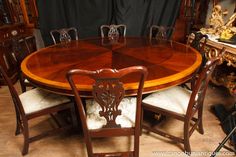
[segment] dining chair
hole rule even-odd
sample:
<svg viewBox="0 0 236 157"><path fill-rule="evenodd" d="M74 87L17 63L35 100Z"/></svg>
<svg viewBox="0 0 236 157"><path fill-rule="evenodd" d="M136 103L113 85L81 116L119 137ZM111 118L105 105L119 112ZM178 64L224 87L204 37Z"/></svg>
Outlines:
<svg viewBox="0 0 236 157"><path fill-rule="evenodd" d="M195 32L191 33L188 37L187 41L187 45L188 45L192 47L198 51L199 51L202 56L202 63L200 68L203 68L207 61L207 59L205 55L206 53L205 48L208 37L208 36L203 34L200 32Z"/></svg>
<svg viewBox="0 0 236 157"><path fill-rule="evenodd" d="M158 39L162 39L167 40L172 38L172 35L175 29L173 27L161 26L156 25L152 25L150 28L149 35L149 39L155 38Z"/></svg>
<svg viewBox="0 0 236 157"><path fill-rule="evenodd" d="M22 92L25 92L27 87L29 87L33 88L33 86L23 75L21 71L21 63L24 59L25 58L34 51L33 46L34 45L30 46L31 45L30 43L33 37L28 37L30 38L22 38L16 41L18 46L14 48L11 54L12 56L12 60L17 66L17 73L19 80Z"/></svg>
<svg viewBox="0 0 236 157"><path fill-rule="evenodd" d="M72 122L75 122L75 114L74 105L68 97L63 96L51 93L38 88L35 88L31 90L25 92L19 95L18 94L12 83L7 75L1 66L0 67L0 74L3 78L8 87L11 94L14 105L16 116L16 128L15 135L22 133L24 137L24 143L22 151L22 155L26 155L28 153L29 147L29 143L40 139L46 136L52 135L71 127L73 125L66 125L65 127L61 125L54 115L53 113L64 110L68 109L71 111L72 117ZM41 134L33 136L30 136L29 131L28 121L35 118L39 117L44 115L50 115L55 122L58 126L58 127L52 130L50 130Z"/></svg>
<svg viewBox="0 0 236 157"><path fill-rule="evenodd" d="M192 134L197 127L202 135L204 133L203 126L202 118L203 110L203 104L206 93L206 91L210 77L215 67L221 60L222 55L219 56L208 61L203 69L197 73L194 77L195 82L194 83L193 90L191 91L181 87L182 86L177 86L153 93L143 99L142 103L142 107L143 111L150 111L159 114L161 114L167 117L171 117L184 122L183 135L183 139L182 137L178 137L172 134L166 132L162 129L150 125L146 123L142 123L142 128L147 129L147 130L168 138L172 139L173 141L183 143L185 152L189 154L191 153L191 151L189 139Z"/></svg>
<svg viewBox="0 0 236 157"><path fill-rule="evenodd" d="M78 69L70 70L67 74L67 78L69 82L76 100L77 105L83 129L84 137L86 143L87 149L87 153L89 157L122 156L139 157L139 139L141 128L140 129L141 119L141 110L142 92L144 84L147 74L147 69L142 66L134 66L118 70L114 69L102 69L94 71L82 70ZM132 151L121 152L99 153L94 153L92 145L92 138L111 137L115 136L134 136L134 147ZM85 76L95 81L92 87L92 93L93 99L86 100L86 110L83 103L81 99L79 90L76 85L80 81L74 78L85 78ZM135 97L124 97L126 92L122 82L121 82L133 76L137 78L136 88L138 88L137 92Z"/></svg>
<svg viewBox="0 0 236 157"><path fill-rule="evenodd" d="M126 35L126 25L122 24L117 25L111 24L113 25L102 25L100 28L101 33L101 37L104 38L106 35L109 38L119 38L117 37L121 36L125 37Z"/></svg>
<svg viewBox="0 0 236 157"><path fill-rule="evenodd" d="M202 58L202 62L199 68L197 69L200 70L205 67L205 65L208 59L207 59L206 55L209 53L212 54L210 53L214 51L217 49L211 48L210 47L210 52L206 52L205 48L208 37L207 35L204 35L200 32L192 32L189 36L188 34L187 42L186 44L190 47L194 48L195 49L201 54ZM192 82L191 82L192 80L191 79L186 82L182 84L182 87L184 87L190 90L191 90ZM221 52L223 52L222 49ZM213 55L216 56L218 55ZM197 74L197 71L196 72Z"/></svg>
<svg viewBox="0 0 236 157"><path fill-rule="evenodd" d="M61 43L66 43L71 41L72 40L78 40L78 32L76 28L75 27L72 27L68 28L64 28L51 30L50 33L52 39L54 44Z"/></svg>

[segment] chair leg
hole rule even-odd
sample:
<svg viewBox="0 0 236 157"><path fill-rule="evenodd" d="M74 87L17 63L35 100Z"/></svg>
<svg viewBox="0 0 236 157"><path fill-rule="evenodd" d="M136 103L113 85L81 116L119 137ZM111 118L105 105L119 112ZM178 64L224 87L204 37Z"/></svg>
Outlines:
<svg viewBox="0 0 236 157"><path fill-rule="evenodd" d="M189 139L189 122L185 122L184 127L184 148L186 153L190 155L191 153L191 149Z"/></svg>
<svg viewBox="0 0 236 157"><path fill-rule="evenodd" d="M19 135L21 130L20 129L20 125L21 125L19 121L20 120L16 120L16 129L15 134L16 136Z"/></svg>
<svg viewBox="0 0 236 157"><path fill-rule="evenodd" d="M19 113L16 108L15 112L16 110L16 129L15 134L16 136L20 134L21 128L21 122Z"/></svg>
<svg viewBox="0 0 236 157"><path fill-rule="evenodd" d="M22 91L23 93L26 92L26 86L22 85L21 89L22 87Z"/></svg>
<svg viewBox="0 0 236 157"><path fill-rule="evenodd" d="M71 110L71 118L72 124L74 128L78 128L79 126L76 116L75 105L73 105L70 110Z"/></svg>
<svg viewBox="0 0 236 157"><path fill-rule="evenodd" d="M26 87L24 83L24 80L22 74L20 74L19 77L20 84L22 92L22 93L26 92Z"/></svg>
<svg viewBox="0 0 236 157"><path fill-rule="evenodd" d="M198 126L199 130L199 133L204 134L203 123L202 118L202 114L203 110L202 107L201 107L198 112L198 118L199 122Z"/></svg>
<svg viewBox="0 0 236 157"><path fill-rule="evenodd" d="M28 121L23 121L23 129L24 143L23 150L22 151L22 155L24 155L28 154L29 144L29 134Z"/></svg>
<svg viewBox="0 0 236 157"><path fill-rule="evenodd" d="M20 82L22 93L26 92L26 86L25 86L23 81L21 79Z"/></svg>
<svg viewBox="0 0 236 157"><path fill-rule="evenodd" d="M141 115L140 128L140 137L142 134L142 130L143 126L142 128L143 124L143 113L144 111L142 107L141 109Z"/></svg>
<svg viewBox="0 0 236 157"><path fill-rule="evenodd" d="M134 155L135 157L139 157L139 143L140 139L139 135L135 134L135 138L134 136L135 140L134 149Z"/></svg>

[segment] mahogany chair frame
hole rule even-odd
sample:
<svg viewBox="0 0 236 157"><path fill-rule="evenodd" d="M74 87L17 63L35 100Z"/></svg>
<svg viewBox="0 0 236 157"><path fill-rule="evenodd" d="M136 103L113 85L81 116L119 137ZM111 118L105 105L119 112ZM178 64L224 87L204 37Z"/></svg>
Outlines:
<svg viewBox="0 0 236 157"><path fill-rule="evenodd" d="M186 114L181 114L164 109L144 103L143 101L142 105L142 109L145 110L171 117L184 122L184 129L183 134L184 134L183 138L177 137L147 124L142 123L142 128L146 129L149 131L153 132L177 142L183 143L184 144L184 148L186 153L191 153L191 149L189 139L192 134L197 127L198 127L200 133L202 134L204 133L203 126L202 118L203 108L203 104L206 92L206 91L210 77L216 65L220 63L222 55L218 56L218 57L210 59L206 64L204 68L195 75L193 80L195 80L193 87L194 87L191 94L187 109ZM190 124L193 122L194 123L192 128ZM197 119L195 116L197 113Z"/></svg>
<svg viewBox="0 0 236 157"><path fill-rule="evenodd" d="M58 34L60 37L60 35L65 33L70 36L73 40L78 40L78 32L76 28L74 27L69 27L71 28L67 28L55 29L50 31L50 35L52 39L54 44L56 44L60 42L59 39L57 40L55 35ZM70 32L74 33L72 35L74 36L71 36Z"/></svg>
<svg viewBox="0 0 236 157"><path fill-rule="evenodd" d="M21 63L25 57L26 57L33 52L36 51L36 46L34 45L35 41L35 37L33 36L29 36L29 37L18 39L20 40L16 41L18 46L16 47L14 47L13 51L11 55L12 55L12 59L18 67L17 72L21 88L22 92L25 92L27 87L33 87L33 86L30 82L26 81L24 80L26 80L23 75L20 68L21 64Z"/></svg>
<svg viewBox="0 0 236 157"><path fill-rule="evenodd" d="M205 48L208 37L207 35L204 35L199 32L194 32L190 34L187 39L187 45L190 46L199 51L202 57L202 62L199 69L197 70L201 70L205 65L207 61L206 55L208 54L205 52ZM193 81L192 79L188 81L181 85L184 87L190 90L194 87L191 86L193 86L193 82L192 82ZM190 83L191 87L189 89L189 86L185 83ZM225 51L225 49L222 49L221 52ZM212 49L211 49L210 51L216 51ZM214 56L216 57L217 55L215 54ZM202 41L203 39L203 43ZM196 72L197 74L197 71Z"/></svg>
<svg viewBox="0 0 236 157"><path fill-rule="evenodd" d="M28 51L26 52L27 54L27 56L32 53L36 51L37 49L36 45L36 41L35 36L29 36L24 38L24 43L26 46ZM26 81L26 79L23 75L21 71L21 68L20 70L20 74L19 78L22 91L23 92L25 92L27 87L31 87L31 88L33 87L34 89L34 87L30 82ZM19 64L20 67L21 62L17 64Z"/></svg>
<svg viewBox="0 0 236 157"><path fill-rule="evenodd" d="M108 30L107 37L110 38L115 38L120 36L121 34L124 38L126 35L126 25L122 24L117 25L111 24L113 25L102 25L100 28L101 33L101 37L103 38L105 37L105 33L104 32L106 28ZM123 28L123 31L118 30L120 29ZM122 32L124 33L121 33Z"/></svg>
<svg viewBox="0 0 236 157"><path fill-rule="evenodd" d="M59 105L44 109L28 114L25 113L24 109L18 94L11 81L1 66L0 67L0 73L5 81L8 87L11 94L14 105L16 116L16 128L15 135L20 135L18 134L23 133L24 139L24 143L22 151L22 155L26 155L28 153L29 147L29 143L30 143L43 138L43 137L50 136L59 132L63 131L67 129L72 128L73 124L62 127L62 126L53 114L54 113L64 110L68 109L72 112L71 113L72 122L76 122L75 117L75 113L74 104L70 102L71 103L63 103ZM55 122L58 126L57 128L47 131L37 135L33 136L30 137L29 133L29 129L28 122L30 120L44 115L50 115Z"/></svg>
<svg viewBox="0 0 236 157"><path fill-rule="evenodd" d="M206 64L205 48L208 37L207 35L202 34L199 32L193 32L195 33L191 33L188 37L187 41L187 45L188 45L194 48L200 52L203 58L202 65L201 65L202 67L200 68L204 67L205 62ZM203 39L203 43L202 41Z"/></svg>
<svg viewBox="0 0 236 157"><path fill-rule="evenodd" d="M134 66L118 70L112 69L102 69L94 71L82 70L78 69L70 70L67 74L67 78L70 84L74 94L82 125L84 134L84 138L86 143L88 156L91 157L120 156L125 157L139 157L139 139L141 128L140 129L141 119L141 110L142 92L144 84L147 74L147 69L142 66ZM123 128L115 122L117 116L121 114L122 111L118 109L118 107L125 94L125 91L122 82L120 82L120 79L127 75L133 73L140 74L140 79L138 83L137 98L136 111L135 126L128 128ZM80 96L79 89L77 89L73 78L80 75L88 77L96 81L93 85L93 97L96 102L101 106L102 110L99 112L100 116L105 118L108 123L101 128L97 129L89 130L87 125L86 118L86 112ZM121 136L130 136L134 134L134 147L133 151L122 152L106 153L94 153L92 146L92 138L106 137ZM110 100L107 102L114 102L112 103L108 103L104 100ZM111 116L114 118L109 118Z"/></svg>
<svg viewBox="0 0 236 157"><path fill-rule="evenodd" d="M150 28L149 35L149 39L152 39L153 37L157 39L160 39L167 40L172 38L172 35L175 29L172 27L162 26L152 25ZM171 33L171 36L169 37L166 35L169 33ZM156 29L156 34L154 34L154 32Z"/></svg>

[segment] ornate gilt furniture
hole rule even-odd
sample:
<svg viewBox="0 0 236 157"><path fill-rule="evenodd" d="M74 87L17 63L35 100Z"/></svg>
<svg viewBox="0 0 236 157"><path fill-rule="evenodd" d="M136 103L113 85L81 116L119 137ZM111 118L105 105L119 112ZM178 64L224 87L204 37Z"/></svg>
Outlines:
<svg viewBox="0 0 236 157"><path fill-rule="evenodd" d="M218 85L222 85L229 89L230 92L233 96L233 93L236 88L236 71L235 73L236 65L236 46L234 45L218 42L215 38L209 37L209 38L206 43L205 49L206 55L207 58L211 58L218 54L220 50L224 47L226 52L224 54L222 58L224 62L222 62L222 64L216 67L211 79L213 82L214 83ZM212 47L213 48L217 49L215 51L211 51Z"/></svg>
<svg viewBox="0 0 236 157"><path fill-rule="evenodd" d="M164 90L153 93L143 99L142 108L149 111L167 116L172 117L179 120L184 122L183 134L183 138L181 137L177 137L174 135L163 131L154 126L151 126L147 124L143 123L143 128L173 140L184 144L184 149L187 153L191 153L191 151L189 139L195 129L198 127L200 133L202 134L204 133L202 120L203 104L210 76L213 71L215 67L220 61L220 57L209 60L206 64L202 71L198 71L194 77L194 83L192 91L186 89L179 86L172 87Z"/></svg>
<svg viewBox="0 0 236 157"><path fill-rule="evenodd" d="M77 69L70 70L67 74L67 78L73 91L79 112L80 118L82 123L85 142L86 142L87 150L88 157L122 156L137 157L139 156L139 142L141 118L141 112L142 92L145 79L147 75L147 68L140 66L134 66L118 70L114 69L103 69L92 71ZM134 141L133 150L129 150L124 152L100 153L94 153L92 145L92 138L110 137L114 137L116 136L134 136ZM85 78L94 80L94 84L92 86L92 91L93 99L91 99L86 101L86 111L80 97L80 89L76 87L75 78L79 78L79 76L83 76ZM123 81L126 80L131 73L135 73L137 82L137 97L124 98L125 94L125 90L123 86Z"/></svg>
<svg viewBox="0 0 236 157"><path fill-rule="evenodd" d="M126 35L126 25L122 24L117 25L111 24L113 25L102 25L100 28L101 33L101 37L104 38L106 35L109 38L119 38L117 37L121 36L125 37Z"/></svg>
<svg viewBox="0 0 236 157"><path fill-rule="evenodd" d="M144 86L144 92L149 93L185 82L191 78L193 74L200 65L201 63L201 56L199 52L188 46L174 41L170 42L170 41L157 42L157 40L153 38L153 44L148 38L138 37L126 37L126 42L107 45L102 44L103 38L92 38L84 40L72 41L62 48L61 44L54 45L47 48L41 49L27 57L21 64L21 68L23 73L28 80L35 85L42 88L63 94L71 95L72 92L70 87L64 76L69 69L76 68L88 70L92 70L104 68L111 68L120 69L131 66L140 65L147 67L147 68L150 73ZM91 96L92 82L90 79L83 79L77 84L80 90L82 96ZM123 84L127 94L132 95L137 89L135 81L135 75Z"/></svg>
<svg viewBox="0 0 236 157"><path fill-rule="evenodd" d="M9 78L1 66L0 67L0 73L6 82L6 84L7 84L12 97L15 109L16 115L16 130L15 135L22 133L24 137L24 144L22 152L22 155L26 155L28 152L29 147L29 143L40 139L46 136L54 134L64 130L71 126L62 127L58 121L56 119L56 123L59 127L35 136L30 137L29 132L29 128L28 121L34 118L36 118L45 115L50 115L55 119L54 115L52 114L62 110L69 109L70 109L72 114L74 114L74 105L75 104L71 103L70 99L64 96L58 95L44 91L44 90L37 88L30 90L19 95L18 94ZM74 118L75 115L71 117Z"/></svg>
<svg viewBox="0 0 236 157"><path fill-rule="evenodd" d="M175 29L172 27L162 26L152 25L150 28L149 37L150 39L154 38L159 39L163 39L165 40L172 39L172 34L173 34Z"/></svg>
<svg viewBox="0 0 236 157"><path fill-rule="evenodd" d="M72 40L78 40L78 32L76 28L72 27L68 28L65 28L52 30L51 29L50 34L54 44L60 43L61 41L61 43L65 42L63 43L70 42Z"/></svg>

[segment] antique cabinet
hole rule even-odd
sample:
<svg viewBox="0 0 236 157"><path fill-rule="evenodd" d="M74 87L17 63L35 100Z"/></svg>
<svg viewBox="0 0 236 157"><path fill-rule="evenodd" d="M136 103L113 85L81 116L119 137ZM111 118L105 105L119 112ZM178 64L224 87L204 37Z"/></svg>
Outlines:
<svg viewBox="0 0 236 157"><path fill-rule="evenodd" d="M181 42L186 43L187 35L194 31L198 30L205 25L205 22L207 14L208 7L210 0L182 0L182 4L180 10L179 16L177 18L175 25L175 31L173 35L173 40L175 40Z"/></svg>
<svg viewBox="0 0 236 157"><path fill-rule="evenodd" d="M222 57L222 61L221 64L217 65L211 77L211 80L214 84L226 87L229 90L230 94L234 95L236 91L236 45L220 42L218 41L216 37L210 35L209 34L204 47L205 57L208 59L212 58L219 55L219 54L224 47L225 51ZM194 35L192 32L189 37L190 40L194 39ZM199 44L204 44L205 41L202 37Z"/></svg>
<svg viewBox="0 0 236 157"><path fill-rule="evenodd" d="M36 19L36 13L30 10L34 10L34 6L35 2L34 0L0 0L0 64L4 69L7 73L11 80L14 82L17 80L17 71L19 68L14 59L12 56L13 51L18 51L18 41L28 36L32 36L33 34L33 29L35 26L37 20ZM0 78L0 85L3 84L1 77Z"/></svg>
<svg viewBox="0 0 236 157"><path fill-rule="evenodd" d="M220 65L217 66L212 76L211 81L218 85L222 85L229 89L229 92L233 95L235 94L236 88L236 45L226 44L217 41L212 39L208 39L206 43L205 49L206 55L207 58L211 58L213 56L217 55L223 47L224 47L226 51L224 55L223 56L223 60L224 62ZM211 47L216 48L216 51L214 52L209 51Z"/></svg>
<svg viewBox="0 0 236 157"><path fill-rule="evenodd" d="M16 63L12 55L13 51L18 51L18 41L22 39L22 38L26 38L27 36L31 36L32 34L31 30L27 29L26 28L24 24L14 24L12 25L5 25L0 27L0 37L1 35L0 42L0 64L4 69L13 82L15 82L17 79L17 69L20 67L17 67ZM1 77L0 79L0 84L3 84Z"/></svg>

